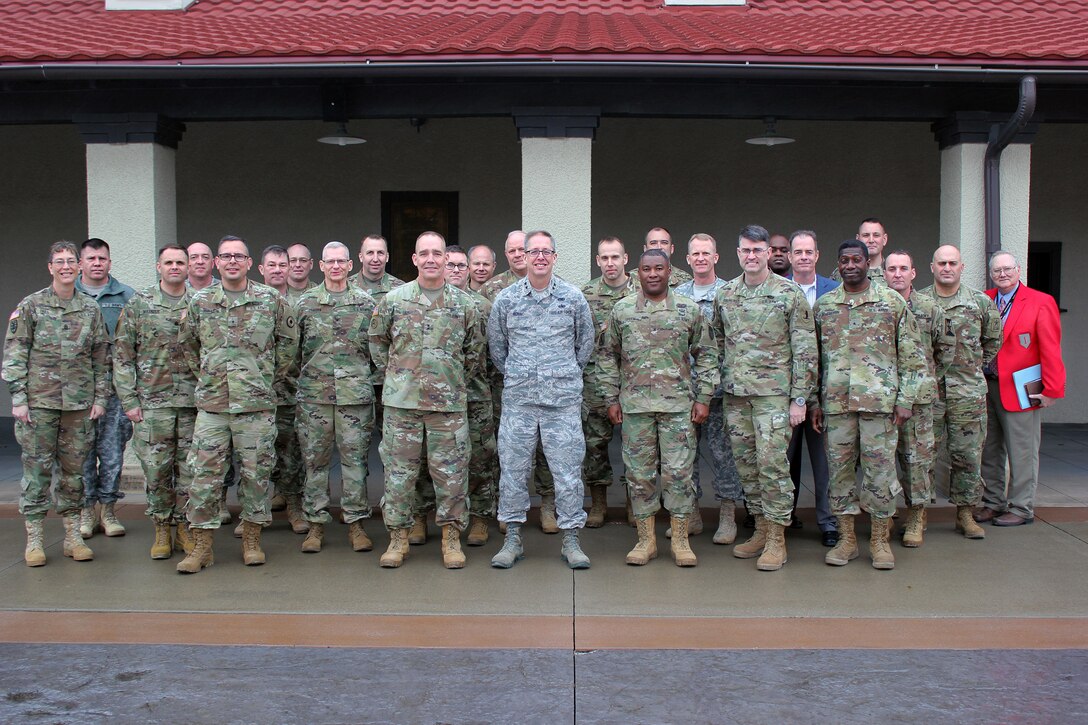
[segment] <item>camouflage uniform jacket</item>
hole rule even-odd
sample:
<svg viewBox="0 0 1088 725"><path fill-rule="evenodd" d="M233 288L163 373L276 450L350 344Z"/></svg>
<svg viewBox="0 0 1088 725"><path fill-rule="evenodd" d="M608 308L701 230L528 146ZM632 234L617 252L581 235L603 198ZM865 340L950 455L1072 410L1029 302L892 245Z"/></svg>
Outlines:
<svg viewBox="0 0 1088 725"><path fill-rule="evenodd" d="M933 298L943 310L946 337L955 338L955 351L942 379L938 381L942 398L968 399L985 397L987 389L982 367L995 358L1001 345L1002 331L1000 316L993 301L985 294L961 284L956 293L948 297L938 295L934 286L927 287L920 292Z"/></svg>
<svg viewBox="0 0 1088 725"><path fill-rule="evenodd" d="M596 338L593 352L583 372L584 388L584 396L586 400L599 406L603 406L605 396L601 379L601 369L598 361L604 356L611 355L610 351L604 349L605 337L612 309L618 300L637 293L639 286L638 277L629 275L624 285L618 288L613 288L606 283L603 276L595 278L580 289L586 298L593 316Z"/></svg>
<svg viewBox="0 0 1088 725"><path fill-rule="evenodd" d="M376 304L371 295L349 283L344 293L335 296L321 283L302 296L296 306L299 340L299 372L297 384L297 401L329 405L360 405L374 402L368 331Z"/></svg>
<svg viewBox="0 0 1088 725"><path fill-rule="evenodd" d="M484 376L475 376L468 382L467 397L467 402L481 402L493 400L492 385L501 386L501 378L485 349L484 360L484 366L485 372ZM465 291L479 307L479 313L484 329L485 341L486 339L486 327L492 306L492 302L476 291L466 288Z"/></svg>
<svg viewBox="0 0 1088 725"><path fill-rule="evenodd" d="M791 281L771 273L765 281L753 289L746 287L743 274L726 283L715 296L712 332L719 348L722 388L725 394L740 396L781 396L813 398L816 391L816 372L818 356L811 309L801 289Z"/></svg>
<svg viewBox="0 0 1088 725"><path fill-rule="evenodd" d="M578 288L554 276L546 289L539 291L533 289L527 278L502 291L494 302L487 329L491 358L504 379L503 404L565 407L582 403L583 371L592 353L595 341L593 319L588 302Z"/></svg>
<svg viewBox="0 0 1088 725"><path fill-rule="evenodd" d="M181 298L175 300L164 294L158 284L139 292L130 300L122 313L115 331L113 357L114 383L123 410L167 408L171 407L190 408L194 406L196 379L186 360L179 342L179 335L182 318L186 315L193 292L187 288Z"/></svg>
<svg viewBox="0 0 1088 725"><path fill-rule="evenodd" d="M525 277L518 277L512 270L508 270L488 280L478 293L493 303L500 292L516 283Z"/></svg>
<svg viewBox="0 0 1088 725"><path fill-rule="evenodd" d="M813 311L820 350L820 404L826 414L839 414L851 412L892 413L895 406L911 408L927 375L917 324L903 297L886 286L870 283L865 291L854 294L848 293L842 285L826 293L818 299Z"/></svg>
<svg viewBox="0 0 1088 725"><path fill-rule="evenodd" d="M674 289L693 280L693 278L691 274L681 269L671 265L671 271L669 281L669 287Z"/></svg>
<svg viewBox="0 0 1088 725"><path fill-rule="evenodd" d="M87 409L93 405L106 406L111 393L108 380L108 336L100 308L91 297L77 291L69 301L59 297L50 286L23 299L10 317L1 376L8 384L13 406L27 405L31 407L66 411Z"/></svg>
<svg viewBox="0 0 1088 725"><path fill-rule="evenodd" d="M288 284L286 294L287 300L297 309L297 305L301 297L318 286L311 280L307 280L306 288L301 289L297 289Z"/></svg>
<svg viewBox="0 0 1088 725"><path fill-rule="evenodd" d="M118 320L122 310L128 302L136 293L133 288L118 281L110 275L107 284L97 297L89 293L83 285L81 276L76 282L76 289L89 295L97 302L102 312L105 325L109 336L112 341Z"/></svg>
<svg viewBox="0 0 1088 725"><path fill-rule="evenodd" d="M372 362L379 374L384 374L383 405L403 409L445 412L463 412L467 410L467 390L474 378L485 376L486 332L479 306L470 294L447 283L433 305L424 294L416 280L390 291L376 306L369 329L369 345Z"/></svg>
<svg viewBox="0 0 1088 725"><path fill-rule="evenodd" d="M221 284L194 293L181 326L180 343L190 367L197 376L196 407L204 411L231 414L275 409L279 400L293 400L297 333L296 321L286 300L277 290L249 279L245 290L238 299L231 301Z"/></svg>
<svg viewBox="0 0 1088 725"><path fill-rule="evenodd" d="M349 283L353 284L369 294L374 300L376 304L390 291L404 285L404 281L397 278L388 273L384 273L382 277L377 281L372 281L365 277L361 271L349 278Z"/></svg>
<svg viewBox="0 0 1088 725"><path fill-rule="evenodd" d="M606 354L601 356L602 385L607 406L618 402L625 413L681 413L690 412L693 400L709 405L718 381L718 351L709 332L709 325L696 302L669 290L664 300L657 302L649 300L640 292L636 296L623 298L613 307L605 339Z"/></svg>
<svg viewBox="0 0 1088 725"><path fill-rule="evenodd" d="M946 331L943 309L930 297L913 290L907 302L916 319L924 357L926 361L928 374L919 389L918 395L914 402L915 405L923 405L935 402L939 398L938 381L942 379L953 360L955 349L955 337Z"/></svg>
<svg viewBox="0 0 1088 725"><path fill-rule="evenodd" d="M867 277L871 283L887 287L886 280L882 266L879 265L875 267L869 267L867 273ZM841 283L842 279L837 267L830 275L830 279Z"/></svg>
<svg viewBox="0 0 1088 725"><path fill-rule="evenodd" d="M726 280L716 277L714 284L710 290L697 296L695 289L695 283L693 279L676 287L675 292L691 299L697 303L708 324L708 330L713 319L714 300L718 291L727 284ZM720 375L716 369L714 374L719 377L719 381L712 398L720 398L724 396L720 383ZM697 385L697 380L692 382Z"/></svg>

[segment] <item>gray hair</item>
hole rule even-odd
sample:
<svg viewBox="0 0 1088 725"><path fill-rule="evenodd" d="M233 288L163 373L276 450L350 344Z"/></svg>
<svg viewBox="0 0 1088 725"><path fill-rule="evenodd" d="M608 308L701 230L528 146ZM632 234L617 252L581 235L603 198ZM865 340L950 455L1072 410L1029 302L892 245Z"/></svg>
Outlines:
<svg viewBox="0 0 1088 725"><path fill-rule="evenodd" d="M530 232L526 233L524 247L527 251L529 248L529 240L535 236L544 236L548 238L551 244L552 252L556 251L556 241L552 234L543 230L535 230Z"/></svg>
<svg viewBox="0 0 1088 725"><path fill-rule="evenodd" d="M350 250L348 246L339 241L334 240L327 243L322 250L322 258L324 258L326 252L331 251L329 250L343 249L348 252L348 256L350 260Z"/></svg>
<svg viewBox="0 0 1088 725"><path fill-rule="evenodd" d="M990 256L988 264L988 270L993 271L994 259L1000 255L1006 255L1011 257L1015 266L1019 268L1020 264L1019 259L1011 252L999 249Z"/></svg>
<svg viewBox="0 0 1088 725"><path fill-rule="evenodd" d="M818 240L815 232L811 230L801 229L793 232L789 237L790 247L792 252L793 241L798 237L803 236L811 237L814 242L815 247L818 251Z"/></svg>

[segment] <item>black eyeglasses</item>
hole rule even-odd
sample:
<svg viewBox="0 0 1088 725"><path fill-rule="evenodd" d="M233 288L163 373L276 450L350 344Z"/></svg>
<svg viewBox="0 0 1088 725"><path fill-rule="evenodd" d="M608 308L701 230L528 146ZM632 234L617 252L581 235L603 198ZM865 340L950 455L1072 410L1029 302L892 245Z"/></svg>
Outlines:
<svg viewBox="0 0 1088 725"><path fill-rule="evenodd" d="M241 262L249 259L249 255L238 253L221 253L216 256L220 261L228 262L232 261Z"/></svg>

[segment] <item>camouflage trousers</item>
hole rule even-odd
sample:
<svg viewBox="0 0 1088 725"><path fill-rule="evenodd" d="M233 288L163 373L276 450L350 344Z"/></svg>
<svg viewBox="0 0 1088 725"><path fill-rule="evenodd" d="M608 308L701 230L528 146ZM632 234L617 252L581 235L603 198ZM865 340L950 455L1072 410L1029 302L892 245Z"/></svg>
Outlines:
<svg viewBox="0 0 1088 725"><path fill-rule="evenodd" d="M467 412L471 447L468 480L468 508L470 515L486 518L494 518L496 514L498 469L498 458L492 401L467 401ZM416 487L416 498L412 508L417 515L435 509L435 494L433 481L425 461L421 461L420 477Z"/></svg>
<svg viewBox="0 0 1088 725"><path fill-rule="evenodd" d="M535 453L535 460L532 471L532 476L537 494L542 497L555 495L555 489L554 478L548 464L542 445L538 444ZM501 423L502 406L501 402L502 394L502 387L498 386L497 391L493 388L492 400L495 430L498 431Z"/></svg>
<svg viewBox="0 0 1088 725"><path fill-rule="evenodd" d="M743 490L726 427L723 397L716 397L711 400L709 417L704 424L696 426L697 442L700 460L708 461L713 475L713 488L716 501L731 500L739 502L744 500ZM700 465L698 461L693 466L693 481L697 502L702 496L702 489L700 479Z"/></svg>
<svg viewBox="0 0 1088 725"><path fill-rule="evenodd" d="M440 526L451 524L464 531L468 523L467 495L470 454L470 437L467 413L458 411L439 412L397 408L385 405L383 429L379 452L385 471L385 491L381 504L385 525L390 529L408 528L412 525L414 509L417 501L416 488L425 450L429 470L433 479L436 496L436 523Z"/></svg>
<svg viewBox="0 0 1088 725"><path fill-rule="evenodd" d="M304 477L304 468L299 439L296 430L296 405L279 405L276 411L276 421L277 435L275 443L276 463L271 475L271 482L274 493L286 496L301 496Z"/></svg>
<svg viewBox="0 0 1088 725"><path fill-rule="evenodd" d="M542 447L554 479L556 509L559 529L575 529L584 527L587 512L583 509L584 491L581 474L585 451L585 440L582 427L580 404L558 407L505 405L498 432L498 446L500 462L499 505L498 520L505 523L525 522L530 503L528 487L536 448Z"/></svg>
<svg viewBox="0 0 1088 725"><path fill-rule="evenodd" d="M936 455L930 477L934 485L947 483L950 502L958 506L976 506L980 504L983 484L981 476L981 458L987 430L986 403L984 396L978 398L939 400L933 403L934 436Z"/></svg>
<svg viewBox="0 0 1088 725"><path fill-rule="evenodd" d="M40 408L30 408L30 423L15 421L15 438L20 447L23 470L18 511L29 521L39 521L45 518L49 508L52 478L55 464L59 467L53 510L62 515L79 513L84 499L82 466L93 441L93 426L88 409L69 411Z"/></svg>
<svg viewBox="0 0 1088 725"><path fill-rule="evenodd" d="M198 410L188 460L192 478L186 511L189 522L195 528L214 529L220 527L219 502L224 486L224 476L229 464L232 444L240 473L237 492L242 509L241 516L243 520L265 525L271 522L270 502L271 496L270 476L275 462L276 414L273 410L231 414Z"/></svg>
<svg viewBox="0 0 1088 725"><path fill-rule="evenodd" d="M87 454L83 464L85 507L90 507L99 502L105 504L114 503L125 496L119 489L119 482L122 471L125 447L133 432L133 425L124 413L118 396L114 394L108 400L105 414L93 422L92 448Z"/></svg>
<svg viewBox="0 0 1088 725"><path fill-rule="evenodd" d="M792 434L789 418L789 399L785 396L728 396L724 399L726 420L737 470L742 483L749 510L753 515L761 515L775 523L788 526L792 516L794 493L794 486L790 476L787 450Z"/></svg>
<svg viewBox="0 0 1088 725"><path fill-rule="evenodd" d="M587 399L583 404L581 410L583 427L586 445L586 454L583 466L583 478L586 486L610 486L614 478L609 452L609 447L614 434L614 426L607 414L607 406L601 401Z"/></svg>
<svg viewBox="0 0 1088 725"><path fill-rule="evenodd" d="M928 505L933 495L931 473L935 451L934 441L933 404L917 404L912 407L912 417L899 427L896 457L901 473L899 480L903 488L904 499L907 506Z"/></svg>
<svg viewBox="0 0 1088 725"><path fill-rule="evenodd" d="M638 519L653 516L660 510L662 495L667 510L675 516L688 516L694 510L696 499L692 476L697 444L695 429L689 412L681 413L624 413L622 429L622 449L633 513ZM657 484L660 469L660 492Z"/></svg>
<svg viewBox="0 0 1088 725"><path fill-rule="evenodd" d="M185 501L191 476L187 458L191 446L196 417L196 408L169 408L143 409L143 420L134 424L133 448L144 472L147 503L145 514L157 523L174 523L184 520Z"/></svg>
<svg viewBox="0 0 1088 725"><path fill-rule="evenodd" d="M305 402L299 402L297 431L305 466L306 477L302 493L303 509L306 520L317 523L332 523L332 518L328 510L331 504L330 471L334 447L340 452L342 486L341 506L345 522L350 523L371 517L371 506L367 496L368 461L371 438L374 425L374 404L346 405L333 405Z"/></svg>
<svg viewBox="0 0 1088 725"><path fill-rule="evenodd" d="M830 479L829 499L832 515L856 515L863 510L876 518L890 518L895 512L895 498L902 490L896 476L895 461L898 432L891 413L846 413L824 416L825 432ZM859 463L862 470L862 481L858 492L857 471Z"/></svg>

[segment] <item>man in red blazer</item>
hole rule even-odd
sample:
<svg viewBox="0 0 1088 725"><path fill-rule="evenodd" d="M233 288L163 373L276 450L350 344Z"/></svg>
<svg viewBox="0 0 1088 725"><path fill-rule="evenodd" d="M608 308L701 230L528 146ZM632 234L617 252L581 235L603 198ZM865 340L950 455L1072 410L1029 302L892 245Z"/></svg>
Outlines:
<svg viewBox="0 0 1088 725"><path fill-rule="evenodd" d="M1033 523L1034 501L1038 479L1041 432L1041 410L1052 405L1065 394L1066 373L1061 354L1061 333L1059 313L1055 300L1048 294L1029 288L1020 282L1021 268L1013 254L999 250L991 257L989 271L996 288L986 291L1000 309L1003 331L1002 346L995 360L996 370L986 369L988 388L987 404L988 429L983 451L982 475L984 482L982 505L973 513L977 522L991 521L994 526L1016 526ZM1013 381L1013 373L1035 365L1041 365L1042 392L1029 394L1030 407L1024 409ZM1006 458L1009 462L1010 474L1006 491Z"/></svg>

